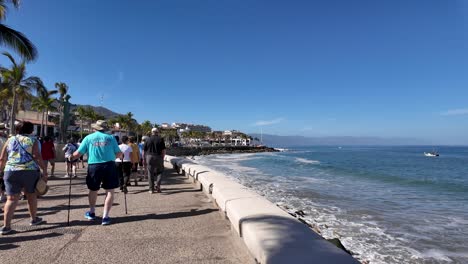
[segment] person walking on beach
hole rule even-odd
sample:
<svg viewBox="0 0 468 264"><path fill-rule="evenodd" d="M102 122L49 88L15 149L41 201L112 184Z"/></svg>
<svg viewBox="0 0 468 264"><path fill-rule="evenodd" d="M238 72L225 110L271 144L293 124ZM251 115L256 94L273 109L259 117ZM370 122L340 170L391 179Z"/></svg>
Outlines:
<svg viewBox="0 0 468 264"><path fill-rule="evenodd" d="M154 193L154 191L160 193L161 189L160 187L164 169L164 165L165 147L164 139L159 136L159 132L157 128L153 128L151 131L152 134L150 138L145 141L144 148L144 162L147 167L149 187L149 193ZM156 180L156 188L154 185Z"/></svg>
<svg viewBox="0 0 468 264"><path fill-rule="evenodd" d="M38 225L44 222L41 217L37 217L37 196L35 192L35 185L41 175L39 168L43 170L42 178L47 182L47 171L44 166L38 142L34 138L30 136L34 129L34 125L29 122L25 122L16 124L17 136L11 136L4 145L0 157L0 170L4 172L4 179L7 197L7 201L4 207L4 224L0 231L0 234L5 235L12 231L11 224L21 191L23 188L26 194L28 202L28 207L31 218L30 225Z"/></svg>
<svg viewBox="0 0 468 264"><path fill-rule="evenodd" d="M133 136L129 138L129 141L128 146L132 148L131 157L132 169L131 171L134 179L135 185L136 186L137 185L138 167L140 159L140 155L139 148L135 143L135 136L134 138ZM141 176L139 180L141 181Z"/></svg>
<svg viewBox="0 0 468 264"><path fill-rule="evenodd" d="M119 146L120 151L123 153L123 159L119 158L115 160L117 168L117 173L119 177L119 181L120 189L122 192L127 193L128 191L127 187L129 184L132 167L131 157L132 153L132 149L131 147L127 145L129 140L128 136L123 136L122 138L122 142Z"/></svg>
<svg viewBox="0 0 468 264"><path fill-rule="evenodd" d="M95 132L85 137L78 149L69 159L74 160L85 154L88 156L88 164L86 182L89 192L88 196L90 208L85 214L85 218L89 220L96 220L95 209L98 193L101 187L105 190L106 194L102 219L102 225L108 225L111 223L110 214L114 198L114 189L120 186L115 163L115 158L122 158L122 153L114 137L105 133L108 129L107 123L103 120L99 120L91 125Z"/></svg>
<svg viewBox="0 0 468 264"><path fill-rule="evenodd" d="M48 165L50 162L51 168L50 177L48 178L52 178L54 177L55 163L55 156L56 156L54 143L52 138L48 136L45 136L42 145L41 151L42 157L46 170L48 169Z"/></svg>
<svg viewBox="0 0 468 264"><path fill-rule="evenodd" d="M62 150L65 151L65 157L67 165L66 173L65 178L70 177L76 178L77 177L76 172L76 167L78 160L79 159L69 159L72 155L78 148L73 138L70 138L67 143Z"/></svg>

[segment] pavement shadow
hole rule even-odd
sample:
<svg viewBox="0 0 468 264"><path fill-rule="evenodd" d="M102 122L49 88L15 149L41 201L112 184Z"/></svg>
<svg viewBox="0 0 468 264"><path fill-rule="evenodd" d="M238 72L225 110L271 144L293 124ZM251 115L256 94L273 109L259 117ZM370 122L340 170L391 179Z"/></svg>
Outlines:
<svg viewBox="0 0 468 264"><path fill-rule="evenodd" d="M114 219L115 223L121 223L138 221L147 220L170 219L179 218L190 217L207 214L214 212L219 211L218 209L214 209L208 208L210 209L201 209L203 210L196 209L192 209L188 211L172 212L173 213L159 214L137 215L133 215L117 217Z"/></svg>
<svg viewBox="0 0 468 264"><path fill-rule="evenodd" d="M178 189L176 189L172 191L167 191L163 189L160 190L163 191L159 194L164 195L170 195L180 193L194 192L198 192L202 191L200 189L196 189L192 188L188 189L183 188L183 189L176 190Z"/></svg>
<svg viewBox="0 0 468 264"><path fill-rule="evenodd" d="M52 184L48 186L52 188L56 187L60 187L64 186L68 187L70 185L69 182L61 184ZM86 184L85 181L80 181L82 182L73 182L71 185L73 186L77 186L77 185L81 186Z"/></svg>
<svg viewBox="0 0 468 264"><path fill-rule="evenodd" d="M65 205L59 205L51 207L38 207L38 211L41 211L40 215L43 215L42 211L56 211L60 212L61 211L68 210L68 204L63 204ZM70 206L70 210L79 209L84 209L89 208L89 205L88 204L76 205L71 204ZM24 212L29 210L27 208L23 208L21 209L17 209L15 212L15 216L17 216L16 212ZM96 208L103 207L103 205L101 204L96 204ZM120 205L119 203L114 203L113 206Z"/></svg>
<svg viewBox="0 0 468 264"><path fill-rule="evenodd" d="M133 222L148 220L155 220L168 219L179 218L190 217L207 214L214 212L219 211L218 209L204 209L200 210L196 209L192 209L188 211L176 212L164 214L157 214L135 215L131 215L116 217L112 218L113 224ZM72 226L86 226L100 224L101 218L96 218L96 221L82 220L75 220L70 222Z"/></svg>
<svg viewBox="0 0 468 264"><path fill-rule="evenodd" d="M68 199L69 197L69 195L67 194L63 194L59 195L46 195L41 197L40 199L43 200L59 200ZM77 198L87 197L88 195L87 193L84 193L80 194L71 194L70 196L72 199Z"/></svg>
<svg viewBox="0 0 468 264"><path fill-rule="evenodd" d="M10 236L0 237L0 250L5 250L14 249L19 247L19 245L15 245L14 243L18 243L28 241L40 240L45 238L49 238L56 237L64 235L60 233L45 233L47 234L42 234L27 236L13 236L15 237Z"/></svg>

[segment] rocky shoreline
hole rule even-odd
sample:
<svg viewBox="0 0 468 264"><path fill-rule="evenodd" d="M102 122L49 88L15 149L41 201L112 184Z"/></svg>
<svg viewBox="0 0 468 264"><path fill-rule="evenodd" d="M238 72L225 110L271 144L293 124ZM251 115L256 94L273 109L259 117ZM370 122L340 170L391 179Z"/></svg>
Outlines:
<svg viewBox="0 0 468 264"><path fill-rule="evenodd" d="M167 149L166 152L167 155L176 156L197 156L201 155L222 154L247 153L275 152L279 152L276 149L264 146L260 147L244 146L219 146L213 147L172 147Z"/></svg>

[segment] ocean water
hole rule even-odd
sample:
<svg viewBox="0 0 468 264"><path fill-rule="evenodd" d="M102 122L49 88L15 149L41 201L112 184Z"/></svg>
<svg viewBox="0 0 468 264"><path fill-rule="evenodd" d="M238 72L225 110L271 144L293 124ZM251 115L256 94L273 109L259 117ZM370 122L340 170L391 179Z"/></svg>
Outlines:
<svg viewBox="0 0 468 264"><path fill-rule="evenodd" d="M433 148L416 147L305 147L303 148L291 148L284 152L270 153L214 155L196 157L197 162L222 172L237 181L253 189L271 201L306 211L307 219L320 227L323 236L327 238L338 237L347 248L353 252L358 259L378 263L468 263L468 147L439 147L440 157L424 157L423 152Z"/></svg>

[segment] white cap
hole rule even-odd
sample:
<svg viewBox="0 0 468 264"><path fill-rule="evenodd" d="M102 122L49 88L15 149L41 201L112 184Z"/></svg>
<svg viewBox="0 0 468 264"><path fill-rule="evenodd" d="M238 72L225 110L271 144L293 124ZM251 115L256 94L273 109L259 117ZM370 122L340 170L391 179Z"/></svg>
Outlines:
<svg viewBox="0 0 468 264"><path fill-rule="evenodd" d="M153 133L157 133L158 131L158 129L156 128L152 128L151 131Z"/></svg>

